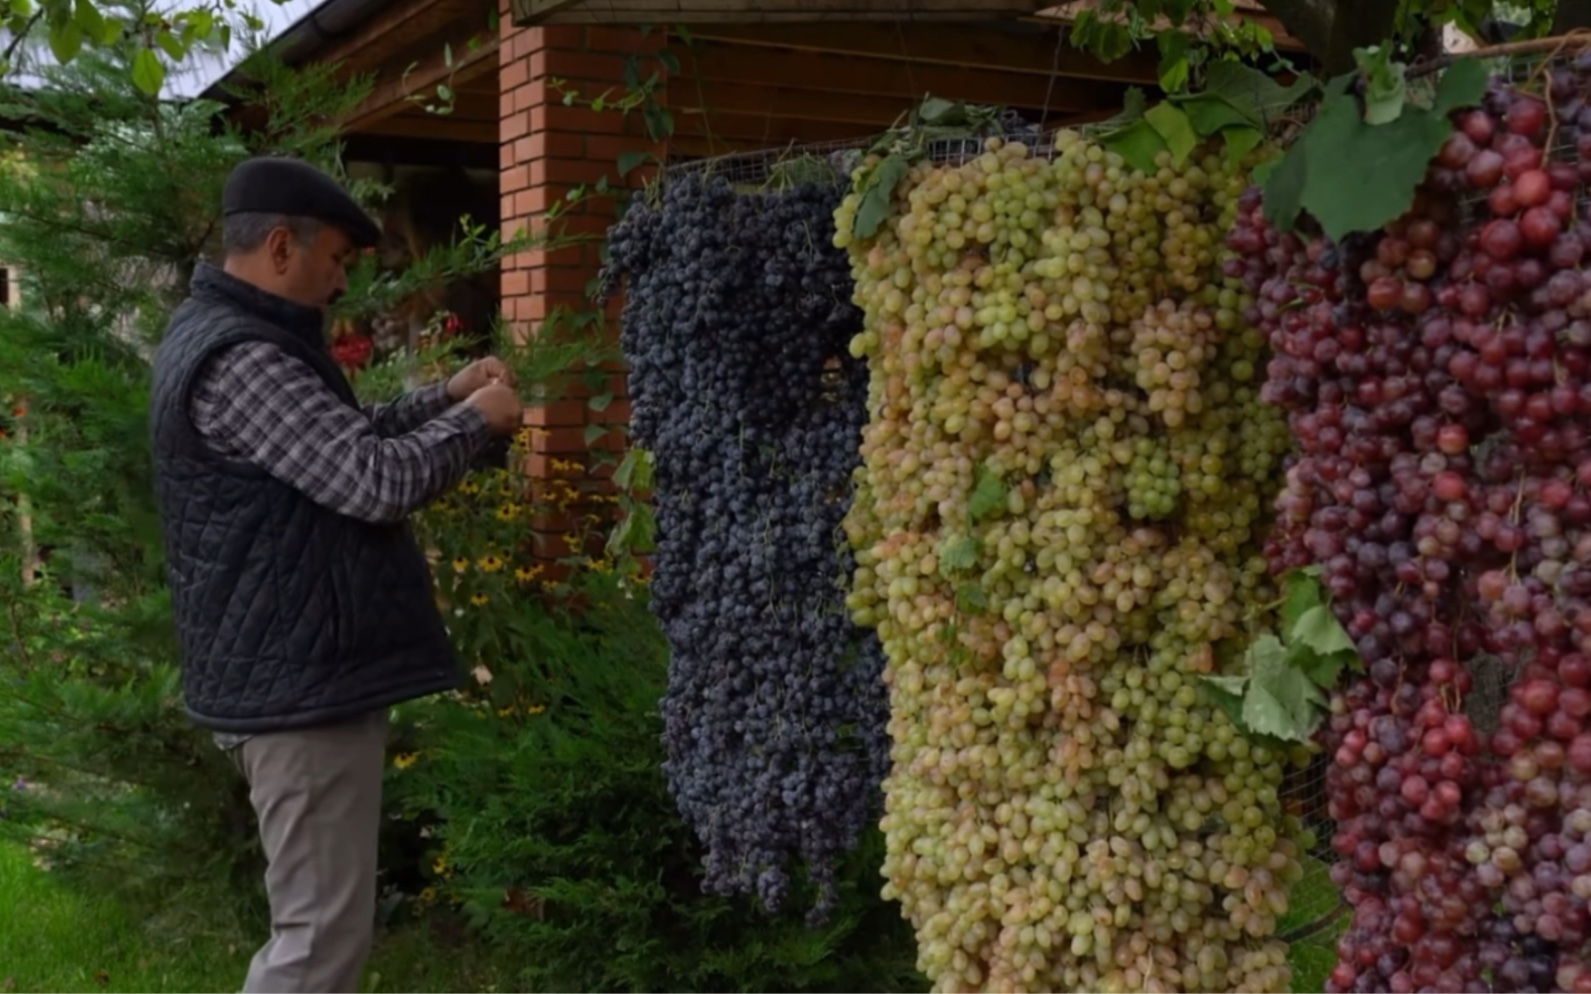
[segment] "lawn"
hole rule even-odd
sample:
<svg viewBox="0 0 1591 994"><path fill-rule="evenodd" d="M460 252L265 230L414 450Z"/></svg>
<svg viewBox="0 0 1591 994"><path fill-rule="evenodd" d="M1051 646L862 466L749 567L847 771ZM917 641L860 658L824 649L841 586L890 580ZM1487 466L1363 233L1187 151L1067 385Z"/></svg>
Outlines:
<svg viewBox="0 0 1591 994"><path fill-rule="evenodd" d="M137 915L110 902L90 902L34 866L27 852L13 845L0 844L0 992L158 992L237 991L261 936L209 936L197 941L160 940ZM425 927L413 926L381 936L366 974L365 991L496 991L500 973L470 945L447 941Z"/></svg>
<svg viewBox="0 0 1591 994"><path fill-rule="evenodd" d="M0 992L177 992L238 990L260 936L209 936L197 941L160 940L137 915L112 903L88 901L33 865L28 852L0 843L0 934ZM449 939L424 926L407 926L379 938L365 982L365 991L497 991L501 978L509 974L472 945ZM1333 947L1341 924L1292 945L1295 992L1318 992L1335 961ZM1311 861L1310 871L1294 892L1295 911L1283 922L1284 930L1317 917L1337 900L1322 865Z"/></svg>

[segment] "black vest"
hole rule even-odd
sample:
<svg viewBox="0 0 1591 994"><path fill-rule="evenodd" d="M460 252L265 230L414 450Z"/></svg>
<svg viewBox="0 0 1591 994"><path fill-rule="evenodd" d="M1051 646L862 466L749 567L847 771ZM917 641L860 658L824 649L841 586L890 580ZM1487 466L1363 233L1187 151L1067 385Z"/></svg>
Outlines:
<svg viewBox="0 0 1591 994"><path fill-rule="evenodd" d="M429 570L407 524L369 524L329 510L263 471L216 456L197 433L188 414L192 387L207 358L224 347L251 340L269 341L314 368L348 405L358 406L351 387L325 347L321 313L265 293L206 264L193 277L190 298L179 307L155 356L151 414L157 493L165 530L168 574L183 663L185 705L194 723L218 731L252 733L308 726L359 714L460 685L462 675L434 599Z"/></svg>

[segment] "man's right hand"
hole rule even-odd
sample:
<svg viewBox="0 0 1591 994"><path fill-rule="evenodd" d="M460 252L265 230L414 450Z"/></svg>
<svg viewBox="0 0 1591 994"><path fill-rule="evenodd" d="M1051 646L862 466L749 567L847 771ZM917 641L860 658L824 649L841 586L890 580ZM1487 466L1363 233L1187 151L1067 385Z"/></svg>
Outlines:
<svg viewBox="0 0 1591 994"><path fill-rule="evenodd" d="M523 405L513 389L500 383L493 383L476 390L464 402L482 412L491 431L498 435L511 435L522 427Z"/></svg>

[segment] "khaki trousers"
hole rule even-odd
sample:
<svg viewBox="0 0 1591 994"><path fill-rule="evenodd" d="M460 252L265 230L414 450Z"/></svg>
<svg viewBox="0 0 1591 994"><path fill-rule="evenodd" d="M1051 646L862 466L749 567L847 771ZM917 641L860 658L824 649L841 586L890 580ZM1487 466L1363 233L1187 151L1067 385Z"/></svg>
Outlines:
<svg viewBox="0 0 1591 994"><path fill-rule="evenodd" d="M253 958L244 987L245 994L284 994L302 992L357 992L370 949L375 925L377 854L385 751L388 727L386 710L323 727L257 735L244 742L234 753L248 782L268 866L265 876L272 921L271 937Z"/></svg>

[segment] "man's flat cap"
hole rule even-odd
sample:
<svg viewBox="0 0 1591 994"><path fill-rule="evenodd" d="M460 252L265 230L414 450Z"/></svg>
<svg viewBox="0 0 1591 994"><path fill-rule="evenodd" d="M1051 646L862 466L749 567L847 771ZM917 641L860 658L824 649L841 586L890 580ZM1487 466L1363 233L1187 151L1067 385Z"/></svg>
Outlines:
<svg viewBox="0 0 1591 994"><path fill-rule="evenodd" d="M311 218L340 229L361 249L377 245L381 236L380 228L334 179L312 166L299 160L277 157L261 157L247 160L236 167L229 177L223 193L223 213L228 216L240 213L262 213Z"/></svg>

